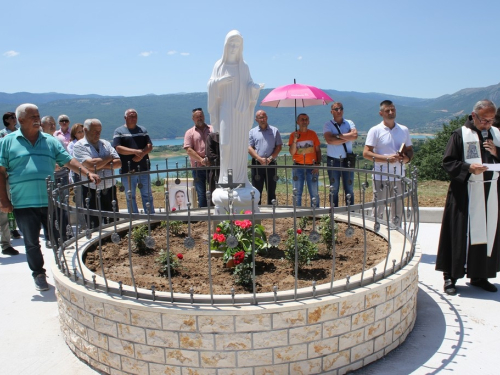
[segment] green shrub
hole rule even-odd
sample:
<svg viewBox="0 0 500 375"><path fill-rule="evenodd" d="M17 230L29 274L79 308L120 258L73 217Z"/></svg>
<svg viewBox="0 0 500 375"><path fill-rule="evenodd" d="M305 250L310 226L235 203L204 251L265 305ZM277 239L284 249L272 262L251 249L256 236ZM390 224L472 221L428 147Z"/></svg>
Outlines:
<svg viewBox="0 0 500 375"><path fill-rule="evenodd" d="M309 236L303 233L301 229L297 229L297 240L298 262L298 267L300 268L304 266L309 264L313 259L317 258L318 250L317 245L310 241ZM294 230L291 228L287 230L288 239L285 242L285 259L293 265L295 264L295 235Z"/></svg>
<svg viewBox="0 0 500 375"><path fill-rule="evenodd" d="M333 241L337 239L338 227L337 223L334 223L335 238L332 237L332 230L331 219L330 215L323 215L320 220L319 232L322 238L323 242L326 246L328 251L331 252L333 249Z"/></svg>
<svg viewBox="0 0 500 375"><path fill-rule="evenodd" d="M133 228L132 233L132 238L131 238L137 252L138 253L142 255L150 251L150 250L146 245L145 240L148 235L149 235L148 226L144 224L145 225L140 225Z"/></svg>
<svg viewBox="0 0 500 375"><path fill-rule="evenodd" d="M184 234L184 222L182 221L175 220L169 222L169 230L171 235L174 236L180 236L183 232ZM167 227L167 223L166 221L162 221L160 226L161 228L165 228Z"/></svg>
<svg viewBox="0 0 500 375"><path fill-rule="evenodd" d="M304 216L299 219L298 227L302 229L302 230L306 229L308 224L311 220L306 216Z"/></svg>
<svg viewBox="0 0 500 375"><path fill-rule="evenodd" d="M434 138L425 141L415 154L411 164L417 168L418 168L418 178L421 180L433 180L448 181L449 177L442 167L443 155L452 133L457 129L464 125L467 119L467 115L450 121L449 124L443 124L443 130L437 133Z"/></svg>
<svg viewBox="0 0 500 375"><path fill-rule="evenodd" d="M168 268L170 263L170 268L171 272L175 272L180 266L180 262L182 261L183 257L182 253L176 254L171 253L173 252L168 252L162 249L159 254L159 255L155 260L160 266L160 273L163 275L168 275Z"/></svg>

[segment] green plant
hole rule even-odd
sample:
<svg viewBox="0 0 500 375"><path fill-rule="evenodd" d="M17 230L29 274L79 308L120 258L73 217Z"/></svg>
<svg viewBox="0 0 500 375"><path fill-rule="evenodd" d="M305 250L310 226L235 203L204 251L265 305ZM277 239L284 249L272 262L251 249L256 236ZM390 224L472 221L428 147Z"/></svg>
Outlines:
<svg viewBox="0 0 500 375"><path fill-rule="evenodd" d="M418 176L419 180L432 180L449 181L450 177L441 166L442 165L443 155L452 133L457 129L464 125L468 116L464 116L458 119L458 117L450 121L449 124L443 124L443 128L442 131L438 132L433 139L427 139L415 154L412 165L416 167L418 171Z"/></svg>
<svg viewBox="0 0 500 375"><path fill-rule="evenodd" d="M171 252L167 252L167 251L162 249L159 254L159 255L155 260L160 266L160 273L167 276L169 265L171 272L175 272L177 268L180 268L180 263L183 258L183 254L179 253L175 255Z"/></svg>
<svg viewBox="0 0 500 375"><path fill-rule="evenodd" d="M309 217L305 216L304 216L299 219L298 227L302 229L302 230L306 229L306 228L310 221Z"/></svg>
<svg viewBox="0 0 500 375"><path fill-rule="evenodd" d="M329 252L333 250L333 241L337 239L338 227L337 223L334 222L334 227L335 237L333 238L332 234L332 230L331 219L330 215L325 215L320 218L319 232Z"/></svg>
<svg viewBox="0 0 500 375"><path fill-rule="evenodd" d="M170 234L174 236L179 236L184 232L183 229L184 222L182 221L175 220L169 222L169 226ZM160 226L161 228L165 228L167 227L167 223L166 221L162 221Z"/></svg>
<svg viewBox="0 0 500 375"><path fill-rule="evenodd" d="M235 283L239 285L248 285L252 283L252 279L253 273L252 274L253 266L252 262L248 262L250 263L242 263L234 267L233 276L235 280Z"/></svg>
<svg viewBox="0 0 500 375"><path fill-rule="evenodd" d="M254 224L249 220L239 220L231 221L227 220L218 224L210 242L210 249L215 250L224 251L223 260L226 265L231 259L235 266L232 273L235 277L235 282L242 285L247 284L251 281L251 275L252 261L251 263L252 244L254 244L256 254L262 254L266 252L270 246L267 241L264 227L259 224ZM227 243L233 240L234 244ZM246 214L251 213L248 210Z"/></svg>
<svg viewBox="0 0 500 375"><path fill-rule="evenodd" d="M291 264L295 264L295 256L296 250L295 235L297 239L298 263L298 267L301 268L306 265L310 264L311 261L317 257L318 251L317 245L310 241L309 236L303 233L302 229L298 228L295 234L294 229L291 228L287 230L288 239L285 242L285 259L291 263Z"/></svg>
<svg viewBox="0 0 500 375"><path fill-rule="evenodd" d="M132 231L132 238L131 238L135 246L136 252L142 255L145 254L151 250L146 246L145 238L149 235L149 233L148 226L144 224L142 225L136 226Z"/></svg>

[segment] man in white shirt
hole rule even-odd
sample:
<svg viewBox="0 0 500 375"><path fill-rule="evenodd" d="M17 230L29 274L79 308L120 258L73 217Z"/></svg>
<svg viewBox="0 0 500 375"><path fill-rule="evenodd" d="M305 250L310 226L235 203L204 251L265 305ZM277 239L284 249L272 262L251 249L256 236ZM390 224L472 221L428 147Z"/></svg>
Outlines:
<svg viewBox="0 0 500 375"><path fill-rule="evenodd" d="M364 158L375 162L374 171L395 174L399 176L404 176L404 170L403 165L410 162L413 157L413 152L411 140L408 128L396 122L396 109L392 101L385 100L380 103L380 109L379 113L383 121L370 129L367 136L363 153ZM394 197L396 188L398 196L403 193L403 185L400 179L396 179L374 174L373 191L377 196L378 201L385 200L387 193L389 198ZM391 216L395 225L400 225L403 212L403 201L400 200L396 203L391 203ZM376 215L383 217L384 210L379 209ZM397 216L399 220L394 220ZM385 191L386 186L389 190Z"/></svg>

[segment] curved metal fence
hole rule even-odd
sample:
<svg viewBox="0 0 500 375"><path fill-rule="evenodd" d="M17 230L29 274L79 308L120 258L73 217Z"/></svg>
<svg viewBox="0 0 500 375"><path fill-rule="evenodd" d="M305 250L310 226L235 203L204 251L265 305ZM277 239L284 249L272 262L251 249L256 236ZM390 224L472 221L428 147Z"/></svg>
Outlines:
<svg viewBox="0 0 500 375"><path fill-rule="evenodd" d="M296 206L297 197L293 187L293 170L305 167L298 165L289 165L286 157L278 157L278 165L262 166L249 166L249 168L277 168L276 177L280 198L271 205L260 204L252 196L252 211L246 214L233 213L229 206L226 214L216 214L213 208L192 208L193 204L189 203L187 209L171 211L170 192L173 186L189 181L193 167L169 168L166 159L166 169L134 173L134 175L149 174L156 189L162 189L164 207L156 207L156 213L143 212L136 214L116 209L119 194L127 194L122 188L108 189L107 193L112 195L113 211L104 211L101 206L101 191L96 189L97 209L90 209L90 197L83 197L82 204L74 196L80 193L82 185L90 188L86 180L66 185L56 184L51 178L47 178L47 189L49 196L49 241L59 268L69 279L88 288L139 299L191 304L253 304L290 301L333 294L368 285L393 274L410 262L414 254L418 232L418 222L417 172L408 165L404 176L370 170L366 163L360 167L359 159L356 168L348 170L354 171L356 204L337 207L331 207L334 192L328 178L328 170L343 171L347 169L319 165L320 207L311 206L308 191L304 189L304 206ZM320 240L314 227L316 219L329 215L332 229L331 280L319 286L314 280L308 288L298 288L298 252L297 235L295 231L295 288L288 290L279 290L276 285L271 292L260 293L256 291L256 270L255 226L252 227L251 266L251 293L237 294L232 287L226 294L213 294L212 289L212 272L210 244L216 224L227 220L231 226L238 220L250 219L253 224L266 218L273 221L273 232L267 239L271 246L279 244L282 239L274 229L275 223L284 218L293 218L294 229L301 217L311 217L314 225L309 239L314 242ZM131 236L134 225L147 225L146 247L155 247L151 232L155 223L164 222L165 236L164 243L167 256L179 250L171 247L170 224L180 221L186 223L188 232L184 240L184 248L189 249L195 245L195 240L191 236L191 227L195 221L206 223L206 243L208 259L206 271L206 280L210 287L210 294L196 294L192 287L188 293L175 290L172 281L171 268L168 263L166 279L169 286L169 292L158 292L153 284L149 290L137 287L135 283ZM341 281L335 280L336 250L334 225L337 220L347 224L346 237L355 230L362 231L364 239L364 258L361 274L348 276ZM128 233L128 254L131 285L125 286L121 280L109 280L104 270L102 248L103 241L119 242L123 231ZM378 233L387 240L387 254L382 267L367 267L366 262L367 249L366 236L368 232ZM95 244L100 257L100 276L91 273L82 263L84 253L90 244ZM118 174L103 179L106 187L112 186L113 179L130 178L131 174ZM94 228L91 223L91 216L97 217L99 225ZM64 232L69 239L64 243L58 233ZM347 202L342 196L343 188L339 191L339 202ZM217 167L204 167L205 172L216 171ZM391 196L390 190L395 187L395 196ZM211 195L208 191L206 199L210 202ZM167 176L160 179L160 174Z"/></svg>

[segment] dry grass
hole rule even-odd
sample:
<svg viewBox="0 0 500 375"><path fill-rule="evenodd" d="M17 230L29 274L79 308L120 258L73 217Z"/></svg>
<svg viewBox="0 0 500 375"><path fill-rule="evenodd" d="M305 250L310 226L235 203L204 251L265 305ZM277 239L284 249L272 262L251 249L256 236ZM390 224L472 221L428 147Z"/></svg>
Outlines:
<svg viewBox="0 0 500 375"><path fill-rule="evenodd" d="M420 181L418 187L419 205L423 207L444 207L449 182L443 181ZM165 207L164 199L165 199L163 186L153 186L154 204L156 208ZM118 199L119 207L122 209L126 208L126 201L124 193L118 192ZM371 191L371 187L366 194L366 200L372 200ZM142 204L140 201L140 195L137 191L137 198L138 206L142 208ZM262 201L266 202L266 194L264 190ZM356 192L356 200L358 200L358 192ZM323 199L323 193L319 196ZM279 191L277 196L280 196ZM284 197L284 190L282 195Z"/></svg>

